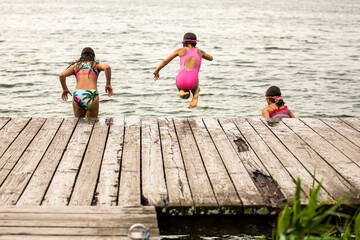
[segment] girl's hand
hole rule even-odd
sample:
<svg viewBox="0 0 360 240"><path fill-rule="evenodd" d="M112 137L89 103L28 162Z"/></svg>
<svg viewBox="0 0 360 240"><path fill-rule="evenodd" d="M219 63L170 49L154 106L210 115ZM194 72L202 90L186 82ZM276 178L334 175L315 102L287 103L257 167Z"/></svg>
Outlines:
<svg viewBox="0 0 360 240"><path fill-rule="evenodd" d="M155 81L160 77L158 72L155 71L153 74L154 74L154 77Z"/></svg>
<svg viewBox="0 0 360 240"><path fill-rule="evenodd" d="M113 90L111 86L110 85L106 85L105 87L105 91L108 95L110 98L113 94Z"/></svg>
<svg viewBox="0 0 360 240"><path fill-rule="evenodd" d="M68 94L70 94L72 96L71 92L67 89L65 90L63 90L61 97L63 101L67 101L68 99Z"/></svg>

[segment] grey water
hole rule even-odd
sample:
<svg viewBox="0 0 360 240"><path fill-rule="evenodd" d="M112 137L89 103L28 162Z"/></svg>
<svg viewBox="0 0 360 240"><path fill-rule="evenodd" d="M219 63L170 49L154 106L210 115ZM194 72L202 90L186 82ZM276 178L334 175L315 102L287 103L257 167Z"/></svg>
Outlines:
<svg viewBox="0 0 360 240"><path fill-rule="evenodd" d="M73 117L71 101L63 102L60 97L62 91L58 76L60 72L67 68L69 62L78 58L83 47L91 46L95 51L97 60L111 65L114 94L111 98L104 93L105 77L101 72L98 82L100 94L100 117L133 115L143 117L261 117L261 109L266 106L264 94L269 85L280 86L286 104L297 117L360 117L360 67L359 63L360 49L360 0L222 0L181 1L147 0L72 1L68 0L16 0L10 1L0 0L0 54L1 58L0 73L0 116ZM215 57L213 62L203 60L199 76L201 92L198 107L194 109L187 109L189 101L180 99L174 82L179 66L179 58L175 59L160 72L160 79L155 82L152 74L159 63L181 45L182 37L185 32L194 32L200 41L198 47ZM76 78L68 77L67 82L70 92L74 90Z"/></svg>
<svg viewBox="0 0 360 240"><path fill-rule="evenodd" d="M0 116L73 117L71 101L63 102L60 97L62 91L58 76L67 67L69 62L78 58L82 49L89 46L95 50L97 60L111 65L114 94L110 99L104 92L105 76L101 73L98 82L100 94L100 116L181 117L261 117L261 109L266 106L264 94L269 85L280 86L285 103L297 117L360 117L360 63L360 0L200 0L194 1L166 0L111 0L107 1L79 0L14 0L10 1L0 0ZM179 59L175 59L160 72L160 79L155 82L152 74L159 63L181 45L182 38L185 32L194 32L200 41L198 47L215 57L213 62L203 61L200 72L200 97L198 106L194 109L187 109L189 101L180 99L174 82L179 66ZM74 90L76 78L70 76L66 81L70 91ZM257 237L241 236L222 236L227 239L256 239ZM171 238L184 238L175 236Z"/></svg>

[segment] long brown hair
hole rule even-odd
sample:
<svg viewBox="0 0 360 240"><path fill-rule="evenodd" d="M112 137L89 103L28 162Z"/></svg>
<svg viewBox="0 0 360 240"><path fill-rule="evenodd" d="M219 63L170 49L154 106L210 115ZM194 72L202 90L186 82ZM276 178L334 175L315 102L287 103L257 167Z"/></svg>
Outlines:
<svg viewBox="0 0 360 240"><path fill-rule="evenodd" d="M276 105L278 108L279 110L284 104L285 106L285 103L282 98L278 99L274 98L272 98L276 96L281 97L281 93L280 88L276 86L272 86L268 88L266 92L266 97L268 97L272 103L276 103ZM277 100L279 101L276 101Z"/></svg>
<svg viewBox="0 0 360 240"><path fill-rule="evenodd" d="M92 62L91 67L94 68L98 63L95 59L95 53L93 49L89 47L87 47L82 50L80 58L71 62L67 68L71 68L70 67L75 65L76 68L81 62L86 61ZM91 71L89 68L89 70L88 77Z"/></svg>

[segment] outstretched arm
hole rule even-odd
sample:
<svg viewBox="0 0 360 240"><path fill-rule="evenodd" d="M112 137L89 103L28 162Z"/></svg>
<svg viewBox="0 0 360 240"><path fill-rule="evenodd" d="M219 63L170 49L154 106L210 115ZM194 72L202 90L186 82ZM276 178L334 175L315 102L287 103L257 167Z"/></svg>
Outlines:
<svg viewBox="0 0 360 240"><path fill-rule="evenodd" d="M108 64L104 64L100 63L97 66L98 70L103 71L104 71L106 79L106 82L105 91L108 95L109 97L112 96L113 92L113 90L111 84L111 69L109 65Z"/></svg>
<svg viewBox="0 0 360 240"><path fill-rule="evenodd" d="M154 72L153 75L154 73L154 79L156 80L160 77L159 75L159 71L164 67L176 57L180 54L179 53L180 49L175 50L174 52L161 62Z"/></svg>
<svg viewBox="0 0 360 240"><path fill-rule="evenodd" d="M202 59L203 58L207 60L212 61L213 59L213 58L209 53L208 55L205 51L201 50L202 55Z"/></svg>
<svg viewBox="0 0 360 240"><path fill-rule="evenodd" d="M64 100L62 101L67 101L68 97L68 93L69 94L72 96L71 92L68 89L66 83L66 77L70 76L76 73L74 67L70 67L72 68L69 68L60 73L59 78L63 91L61 97Z"/></svg>

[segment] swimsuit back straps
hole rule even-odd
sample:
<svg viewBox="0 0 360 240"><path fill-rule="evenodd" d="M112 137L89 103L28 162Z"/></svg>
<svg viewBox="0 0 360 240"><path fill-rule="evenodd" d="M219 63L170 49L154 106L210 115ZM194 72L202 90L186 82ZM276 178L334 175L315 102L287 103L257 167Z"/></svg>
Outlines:
<svg viewBox="0 0 360 240"><path fill-rule="evenodd" d="M197 66L193 69L189 71L192 71L194 70L199 71L201 64L201 60L202 60L199 56L198 52L198 48L195 48L192 50L187 47L186 46L187 52L184 56L183 55L180 59L180 70L186 69L185 68L185 62L187 58L194 57L197 59Z"/></svg>
<svg viewBox="0 0 360 240"><path fill-rule="evenodd" d="M90 62L86 63L81 62L81 66L77 71L75 75L77 76L75 77L82 75L87 75L89 74L97 77L98 75L98 71L94 68L91 66L92 62L91 60ZM84 69L88 69L91 70L90 73L80 73L78 72Z"/></svg>

